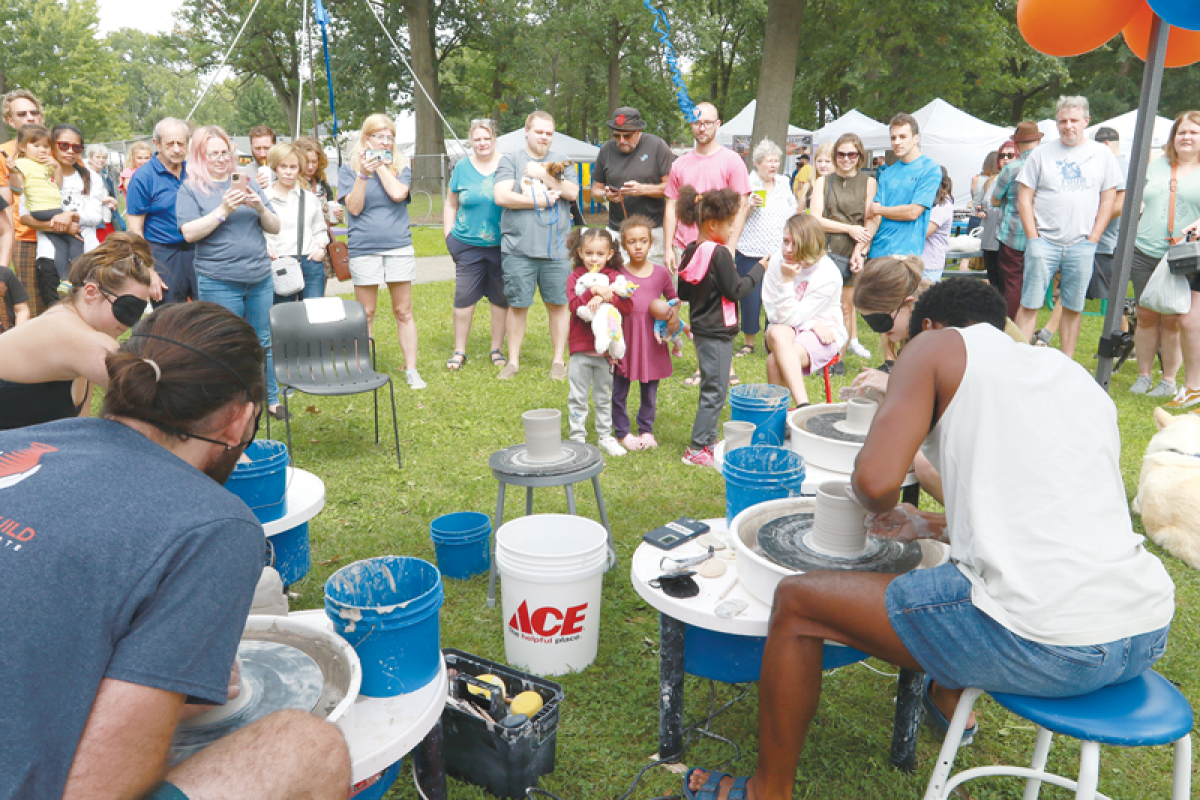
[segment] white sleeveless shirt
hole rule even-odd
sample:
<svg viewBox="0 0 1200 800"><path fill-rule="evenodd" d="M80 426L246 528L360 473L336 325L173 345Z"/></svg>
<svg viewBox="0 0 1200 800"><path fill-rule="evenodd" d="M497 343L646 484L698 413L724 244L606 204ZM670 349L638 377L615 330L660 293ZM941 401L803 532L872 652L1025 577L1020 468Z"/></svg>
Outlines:
<svg viewBox="0 0 1200 800"><path fill-rule="evenodd" d="M1133 532L1119 463L1120 441L1115 405L1081 366L1055 350L1021 345L990 325L981 324L958 330L967 348L966 370L957 393L925 441L922 450L942 475L952 560L973 585L972 603L1002 626L1025 638L1050 645L1073 646L1100 644L1156 630L1170 623L1174 609L1174 585L1160 561L1143 547L1143 538Z"/></svg>

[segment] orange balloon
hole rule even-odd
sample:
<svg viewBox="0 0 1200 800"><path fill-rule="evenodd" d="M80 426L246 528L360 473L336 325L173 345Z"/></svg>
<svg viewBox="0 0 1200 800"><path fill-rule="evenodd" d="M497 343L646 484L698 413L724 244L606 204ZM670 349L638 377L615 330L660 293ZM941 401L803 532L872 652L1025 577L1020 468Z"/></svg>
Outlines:
<svg viewBox="0 0 1200 800"><path fill-rule="evenodd" d="M1019 0L1017 11L1018 26L1025 39L1034 49L1049 55L1063 57L1079 55L1096 49L1120 33L1137 11L1148 9L1144 0Z"/></svg>
<svg viewBox="0 0 1200 800"><path fill-rule="evenodd" d="M1172 26L1170 29L1165 62L1165 67L1177 67L1186 66L1200 61L1200 31L1191 31ZM1147 6L1137 12L1124 28L1123 34L1128 47L1142 60L1146 60L1150 36L1150 30L1154 12Z"/></svg>

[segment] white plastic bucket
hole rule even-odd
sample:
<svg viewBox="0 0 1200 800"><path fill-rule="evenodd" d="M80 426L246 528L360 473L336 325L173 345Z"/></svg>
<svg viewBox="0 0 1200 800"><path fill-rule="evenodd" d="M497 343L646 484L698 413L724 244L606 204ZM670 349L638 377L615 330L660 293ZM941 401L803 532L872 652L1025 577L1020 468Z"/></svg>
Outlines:
<svg viewBox="0 0 1200 800"><path fill-rule="evenodd" d="M503 524L496 533L496 565L502 578L501 590L506 662L539 675L552 676L585 669L595 658L598 649L603 575L607 561L607 532L603 526L591 520L572 515L547 514L522 517Z"/></svg>

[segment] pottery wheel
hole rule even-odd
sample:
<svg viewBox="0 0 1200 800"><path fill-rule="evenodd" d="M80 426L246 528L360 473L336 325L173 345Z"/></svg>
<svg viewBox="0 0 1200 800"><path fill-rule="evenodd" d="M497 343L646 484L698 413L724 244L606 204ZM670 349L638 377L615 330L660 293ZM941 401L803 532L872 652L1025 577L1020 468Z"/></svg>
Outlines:
<svg viewBox="0 0 1200 800"><path fill-rule="evenodd" d="M310 713L319 700L324 684L320 668L312 658L300 650L287 645L268 641L245 640L240 643L238 653L242 662L241 673L242 691L238 698L179 724L172 742L172 753L175 757L190 755L217 740L275 711L286 709L299 709Z"/></svg>
<svg viewBox="0 0 1200 800"><path fill-rule="evenodd" d="M504 474L521 477L553 476L570 473L585 469L597 463L601 458L599 449L586 444L569 441L561 442L563 456L553 461L533 461L529 459L525 444L518 444L492 454L489 459L489 467Z"/></svg>
<svg viewBox="0 0 1200 800"><path fill-rule="evenodd" d="M804 428L809 433L822 438L855 443L865 443L865 435L847 433L838 427L839 423L844 426L846 421L846 414L845 409L813 414L804 420Z"/></svg>
<svg viewBox="0 0 1200 800"><path fill-rule="evenodd" d="M764 523L757 533L758 543L765 557L783 567L801 572L817 570L845 570L899 574L912 570L922 561L923 551L917 542L902 543L867 536L866 549L860 556L842 557L825 554L813 548L811 543L814 513L800 513L780 517Z"/></svg>

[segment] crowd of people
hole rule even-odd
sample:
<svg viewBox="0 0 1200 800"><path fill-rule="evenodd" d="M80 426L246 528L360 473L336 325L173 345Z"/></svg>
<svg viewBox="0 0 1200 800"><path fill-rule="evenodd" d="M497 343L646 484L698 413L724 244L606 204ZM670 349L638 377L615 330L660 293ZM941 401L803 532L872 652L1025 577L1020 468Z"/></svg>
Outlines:
<svg viewBox="0 0 1200 800"><path fill-rule="evenodd" d="M868 167L870 155L854 133L822 145L793 181L780 173L784 153L769 140L754 146L751 169L716 139L722 120L712 103L700 103L690 124L696 147L678 159L632 107L616 108L589 187L609 204L606 226L573 229L570 205L582 190L553 147L554 117L540 110L526 117L524 147L501 157L492 120L471 121L470 152L451 176L442 226L456 269L450 372L464 369L474 308L485 295L490 305L490 360L502 381L519 375L529 310L540 293L550 323L550 380L566 380L570 438L585 442L591 413L598 446L611 457L654 447L658 389L686 337L696 349L697 408L683 464L711 467L736 358L754 357L761 334L770 381L789 388L794 408L809 404L804 377L869 353L856 337L858 318L880 336L884 365L857 375L851 389L883 398L851 483L877 537L949 539L955 564L902 576L815 572L780 583L764 658L758 766L750 795L790 797L796 763L819 697L821 649L827 637L926 673L926 714L944 727L963 686L1060 696L1130 679L1163 655L1173 609L1173 586L1131 528L1117 461L1119 437L1112 404L1072 357L1089 283L1112 281L1112 234L1125 179L1108 133L1087 140L1088 101L1066 96L1057 103L1058 141L1040 147L1037 126L1023 121L972 183L972 211L983 230L989 283L942 279L953 208L947 171L921 152L918 120L901 112L888 123L894 163ZM0 339L0 488L9 489L6 516L27 526L25 538L5 538L0 573L15 597L2 662L26 703L54 697L54 731L39 712L0 711L15 744L0 796L90 796L98 788L162 800L201 796L258 796L301 786L315 796L344 796L350 766L338 730L303 714L275 714L166 772L166 753L175 723L194 701L220 704L236 681L228 671L262 560L261 528L245 508L220 490L266 414L284 418L271 365L271 305L324 295L330 222L346 222L353 293L373 324L380 286L387 285L408 386L422 390L412 289L417 266L408 215L412 170L387 115L369 116L338 175L336 203L317 141L282 143L263 125L249 132L255 169L243 172L227 132L166 117L155 126L152 149L132 149L118 185L102 176L105 154L88 152L81 132L69 123L46 128L37 97L20 89L4 96L2 116L18 135L0 151L0 255L5 300ZM1177 117L1163 158L1150 164L1132 271L1138 308L1136 391L1149 391L1181 409L1200 403L1200 277L1190 278L1191 310L1171 314L1140 306L1141 295L1171 242L1200 229L1200 111ZM125 582L78 577L90 589L65 603L74 634L13 627L36 608L37 586L81 565L106 565ZM106 497L90 480L100 471L144 472L148 464L173 503L145 503L140 485ZM1061 352L1026 346L1054 276L1059 275ZM897 506L899 487L911 465L946 515ZM692 769L684 793L714 799L748 780ZM997 466L1019 462L1031 441L1062 482L1047 496L1039 475ZM78 525L81 502L123 510L103 532ZM1057 669L1081 647L1120 654L1088 668ZM302 289L281 297L273 280L287 258L301 271ZM84 421L93 385L107 389L100 420ZM202 619L179 648L180 604ZM135 548L105 549L106 533L139 536ZM1077 500L1078 520L1052 513L1064 492ZM1018 435L992 421L1003 416L1029 422ZM637 381L641 405L631 418L628 393ZM1160 351L1164 376L1153 386L1151 367ZM979 641L1002 657L977 659ZM1066 385L1076 402L1055 401ZM1015 514L1011 497L1030 500Z"/></svg>

